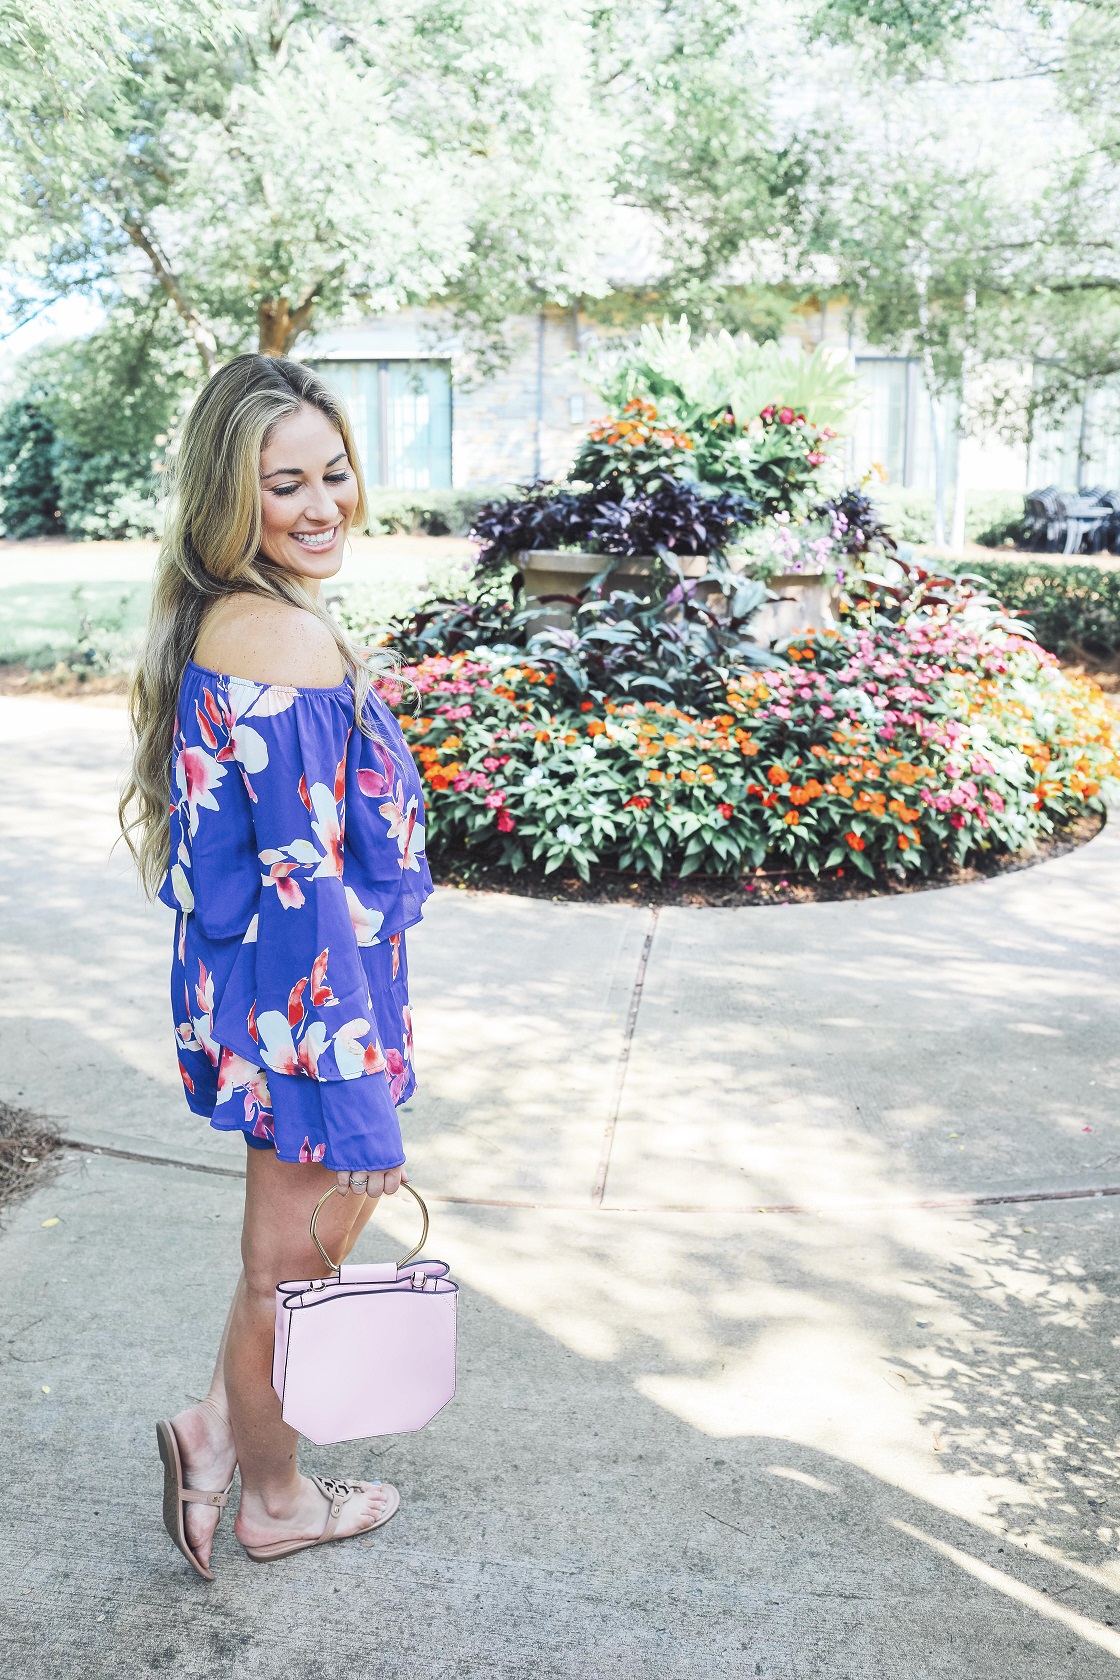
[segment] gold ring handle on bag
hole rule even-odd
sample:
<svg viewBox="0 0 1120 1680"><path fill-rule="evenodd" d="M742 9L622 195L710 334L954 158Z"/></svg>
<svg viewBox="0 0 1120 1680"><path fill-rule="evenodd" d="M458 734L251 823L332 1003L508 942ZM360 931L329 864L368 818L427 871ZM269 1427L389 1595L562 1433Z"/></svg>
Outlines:
<svg viewBox="0 0 1120 1680"><path fill-rule="evenodd" d="M429 1228L429 1214L424 1200L408 1181L402 1179L400 1188L406 1190L418 1204L423 1218L423 1228L419 1241L398 1264L398 1269L404 1266L421 1252L427 1239ZM316 1234L316 1221L322 1208L331 1195L338 1193L338 1185L332 1185L323 1195L317 1203L310 1221L310 1235L324 1262L333 1271L338 1271L339 1267L330 1258Z"/></svg>

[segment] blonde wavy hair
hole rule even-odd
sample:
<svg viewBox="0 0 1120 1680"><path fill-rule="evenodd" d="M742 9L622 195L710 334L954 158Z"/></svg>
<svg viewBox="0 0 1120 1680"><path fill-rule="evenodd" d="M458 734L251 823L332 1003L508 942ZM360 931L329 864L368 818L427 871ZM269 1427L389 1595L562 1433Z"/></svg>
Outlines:
<svg viewBox="0 0 1120 1680"><path fill-rule="evenodd" d="M307 404L319 409L339 432L360 492L353 522L362 530L367 518L366 492L349 419L338 397L311 369L286 359L247 353L224 365L200 393L184 424L169 465L170 493L166 527L156 566L145 639L130 690L129 702L134 741L133 760L118 808L119 823L149 898L157 893L168 864L170 841L171 765L179 688L208 610L221 598L236 594L260 595L314 613L331 633L353 681L356 727L371 734L364 712L372 672L326 609L302 587L299 578L262 554L260 455L277 424Z"/></svg>

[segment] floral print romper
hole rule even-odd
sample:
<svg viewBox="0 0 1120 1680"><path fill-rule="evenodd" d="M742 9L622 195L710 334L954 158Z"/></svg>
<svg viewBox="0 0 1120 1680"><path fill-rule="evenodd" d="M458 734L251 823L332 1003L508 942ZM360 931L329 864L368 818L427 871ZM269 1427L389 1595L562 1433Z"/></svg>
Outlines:
<svg viewBox="0 0 1120 1680"><path fill-rule="evenodd" d="M322 1163L332 1170L384 1170L403 1164L404 1154L396 1109L415 1089L404 931L418 921L432 886L425 855L421 782L397 721L373 692L364 713L373 736L356 729L352 685L315 690L261 684L208 671L191 662L183 675L173 748L170 864L159 897L177 912L171 993L180 1069L189 1107L220 1131L241 1131L252 1147L273 1148L282 1161Z"/></svg>

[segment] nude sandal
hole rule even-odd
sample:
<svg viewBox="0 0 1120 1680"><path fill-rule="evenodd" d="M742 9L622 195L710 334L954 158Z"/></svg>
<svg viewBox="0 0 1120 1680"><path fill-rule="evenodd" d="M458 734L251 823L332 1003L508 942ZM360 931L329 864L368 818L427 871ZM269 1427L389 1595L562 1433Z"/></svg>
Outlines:
<svg viewBox="0 0 1120 1680"><path fill-rule="evenodd" d="M170 1422L161 1420L156 1426L159 1453L164 1466L163 1521L170 1538L199 1575L208 1581L215 1578L212 1571L202 1563L190 1546L185 1533L184 1508L186 1503L201 1503L221 1509L227 1505L232 1483L221 1493L187 1488L184 1484L182 1464L177 1438Z"/></svg>
<svg viewBox="0 0 1120 1680"><path fill-rule="evenodd" d="M330 1510L322 1533L315 1539L283 1540L259 1546L244 1546L248 1556L254 1561L262 1562L275 1560L309 1548L325 1544L340 1538L352 1538L371 1531L387 1523L400 1507L400 1497L398 1490L389 1484L377 1482L365 1486L382 1487L388 1498L388 1505L375 1520L352 1534L340 1536L336 1533L339 1517L343 1507L350 1499L367 1490L358 1484L339 1481L328 1477L311 1476L311 1480L329 1502Z"/></svg>

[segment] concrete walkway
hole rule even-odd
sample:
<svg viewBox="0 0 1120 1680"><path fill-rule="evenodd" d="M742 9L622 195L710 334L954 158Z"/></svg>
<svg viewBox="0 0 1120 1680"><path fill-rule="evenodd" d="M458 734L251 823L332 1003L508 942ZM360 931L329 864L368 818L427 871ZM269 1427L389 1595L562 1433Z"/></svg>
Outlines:
<svg viewBox="0 0 1120 1680"><path fill-rule="evenodd" d="M734 911L642 911L439 892L411 942L421 1088L407 1116L412 1177L433 1201L431 1252L447 1259L463 1284L460 1396L423 1434L307 1453L308 1464L337 1474L382 1473L402 1487L403 1512L382 1535L263 1568L251 1565L222 1524L213 1587L195 1581L161 1533L152 1422L203 1387L236 1266L242 1146L199 1128L180 1100L165 1006L169 915L143 906L121 854L107 861L125 729L120 713L57 703L0 700L0 1097L49 1111L71 1140L129 1156L70 1151L60 1178L10 1215L0 1246L6 1327L0 1364L4 1533L0 1625L7 1672L17 1676L387 1676L390 1680L759 1676L767 1680L909 1680L1116 1675L1120 1661L1120 1491L1114 1367L1117 1199L1057 1193L1119 1186L1120 826L1066 859L982 885L888 901ZM407 1209L387 1207L368 1252L387 1255L411 1236Z"/></svg>

